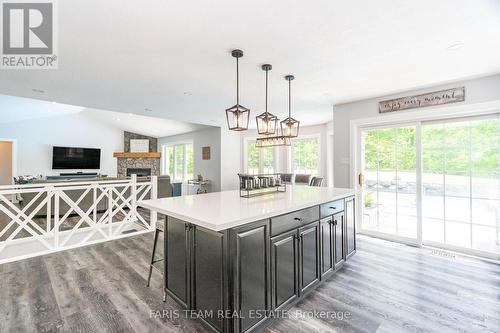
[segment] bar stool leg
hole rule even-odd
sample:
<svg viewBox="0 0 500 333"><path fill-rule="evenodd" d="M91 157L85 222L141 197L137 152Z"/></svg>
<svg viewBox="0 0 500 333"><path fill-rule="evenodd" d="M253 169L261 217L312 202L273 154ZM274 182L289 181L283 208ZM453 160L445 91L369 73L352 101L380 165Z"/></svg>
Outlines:
<svg viewBox="0 0 500 333"><path fill-rule="evenodd" d="M166 302L167 296L167 283L168 279L167 274L167 246L167 217L165 217L164 234L163 232L164 239L164 243L163 241L164 247L164 252L163 256L164 260L163 271L163 302Z"/></svg>
<svg viewBox="0 0 500 333"><path fill-rule="evenodd" d="M150 281L152 273L154 261L156 250L157 243L159 232L160 232L159 229L156 229L155 231L153 248L151 258L148 277L146 286L149 287L150 285Z"/></svg>

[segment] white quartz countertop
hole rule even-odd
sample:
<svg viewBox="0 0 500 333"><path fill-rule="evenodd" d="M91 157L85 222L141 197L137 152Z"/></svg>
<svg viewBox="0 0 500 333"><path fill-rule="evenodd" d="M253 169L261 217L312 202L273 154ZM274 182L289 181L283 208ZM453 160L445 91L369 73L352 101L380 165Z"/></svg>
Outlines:
<svg viewBox="0 0 500 333"><path fill-rule="evenodd" d="M355 195L354 189L301 186L297 186L288 186L286 192L273 193L250 198L241 198L238 191L227 191L167 198L140 201L138 205L181 220L215 231L220 231L263 219L284 214L339 199Z"/></svg>

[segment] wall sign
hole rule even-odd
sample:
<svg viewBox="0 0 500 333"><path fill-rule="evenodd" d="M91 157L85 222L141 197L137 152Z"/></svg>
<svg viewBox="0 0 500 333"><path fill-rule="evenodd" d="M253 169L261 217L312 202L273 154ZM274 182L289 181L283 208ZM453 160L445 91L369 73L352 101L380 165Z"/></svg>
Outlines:
<svg viewBox="0 0 500 333"><path fill-rule="evenodd" d="M382 113L398 111L416 108L432 106L465 101L465 87L458 87L456 88L449 89L423 94L393 99L379 102L379 113Z"/></svg>
<svg viewBox="0 0 500 333"><path fill-rule="evenodd" d="M147 139L130 139L130 152L149 152L149 140Z"/></svg>
<svg viewBox="0 0 500 333"><path fill-rule="evenodd" d="M211 151L210 146L205 146L207 147L202 147L202 160L210 160L210 153Z"/></svg>

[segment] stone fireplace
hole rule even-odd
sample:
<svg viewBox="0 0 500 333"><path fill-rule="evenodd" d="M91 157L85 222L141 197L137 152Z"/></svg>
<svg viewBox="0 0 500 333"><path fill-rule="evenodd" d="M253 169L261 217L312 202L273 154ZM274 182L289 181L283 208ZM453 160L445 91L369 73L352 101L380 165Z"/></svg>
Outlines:
<svg viewBox="0 0 500 333"><path fill-rule="evenodd" d="M130 171L135 171L132 169L142 169L140 170L149 169L150 171L150 175L160 176L160 157L118 157L115 155L117 158L117 173L119 178L126 177L130 175ZM133 154L132 152L128 154Z"/></svg>
<svg viewBox="0 0 500 333"><path fill-rule="evenodd" d="M117 158L117 177L122 178L135 174L139 176L149 175L158 176L160 175L160 153L156 152L157 148L157 138L150 137L128 132L124 132L124 152L118 152L114 153L114 157ZM150 143L149 148L149 152L130 152L130 139L148 139Z"/></svg>

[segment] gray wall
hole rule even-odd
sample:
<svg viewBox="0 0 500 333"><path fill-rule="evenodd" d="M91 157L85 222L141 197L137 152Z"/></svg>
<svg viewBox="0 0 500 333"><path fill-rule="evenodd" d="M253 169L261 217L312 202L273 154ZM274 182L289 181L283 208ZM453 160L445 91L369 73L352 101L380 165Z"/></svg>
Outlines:
<svg viewBox="0 0 500 333"><path fill-rule="evenodd" d="M158 151L161 153L162 145L186 141L192 141L194 157L193 162L193 171L194 176L201 174L206 179L211 180L213 184L212 189L214 191L220 191L221 187L221 154L220 150L221 144L221 130L217 127L207 129L173 136L163 137L158 139ZM211 146L211 160L202 160L202 147L206 146Z"/></svg>
<svg viewBox="0 0 500 333"><path fill-rule="evenodd" d="M220 128L221 144L220 148L221 152L220 156L221 160L220 170L221 188L222 191L233 190L237 190L239 187L239 179L237 174L240 173L241 139L241 132L233 131L229 131L226 125Z"/></svg>
<svg viewBox="0 0 500 333"><path fill-rule="evenodd" d="M491 76L475 79L454 82L429 88L409 91L387 96L338 105L334 106L334 178L336 187L350 187L354 166L350 166L350 124L351 120L367 118L382 118L387 117L393 113L385 114L378 114L378 102L385 99L424 93L449 88L461 86L465 86L466 94L464 105L471 105L484 102L500 101L500 75ZM411 111L401 111L396 113L400 114L405 113L408 121L417 116L420 110L426 109L422 108ZM443 111L451 105L444 105L437 108L437 112Z"/></svg>

